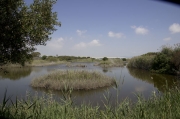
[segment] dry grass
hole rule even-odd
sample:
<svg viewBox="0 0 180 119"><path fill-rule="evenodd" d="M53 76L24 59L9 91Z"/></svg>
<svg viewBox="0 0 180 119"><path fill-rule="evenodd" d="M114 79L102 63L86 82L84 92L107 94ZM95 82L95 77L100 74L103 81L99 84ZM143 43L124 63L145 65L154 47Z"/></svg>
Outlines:
<svg viewBox="0 0 180 119"><path fill-rule="evenodd" d="M124 65L124 61L123 63L122 59L116 58L110 58L106 61L104 61L100 60L99 63L100 64L94 64L96 65L104 67L123 67Z"/></svg>
<svg viewBox="0 0 180 119"><path fill-rule="evenodd" d="M51 65L62 64L66 62L64 61L54 61L40 60L33 60L33 62L29 65L32 66L46 66Z"/></svg>
<svg viewBox="0 0 180 119"><path fill-rule="evenodd" d="M87 90L94 89L102 87L110 86L115 84L115 79L111 77L107 77L107 76L95 71L76 70L59 70L57 71L51 72L51 73L44 76L39 77L32 80L31 85L33 87L41 88L45 88L55 90L64 90L68 89L79 90Z"/></svg>

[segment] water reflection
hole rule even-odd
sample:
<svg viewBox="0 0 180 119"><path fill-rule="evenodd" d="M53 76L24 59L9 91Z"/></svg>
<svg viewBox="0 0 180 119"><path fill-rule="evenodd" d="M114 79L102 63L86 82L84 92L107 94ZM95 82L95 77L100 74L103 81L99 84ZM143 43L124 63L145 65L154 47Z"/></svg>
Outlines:
<svg viewBox="0 0 180 119"><path fill-rule="evenodd" d="M136 97L133 93L142 93L144 97L148 97L146 99L151 95L153 90L157 91L158 90L162 92L164 92L166 83L166 81L169 87L170 88L178 85L180 81L173 79L175 78L174 76L158 74L154 74L146 71L134 69L128 69L125 67L119 67L103 68L98 66L94 66L94 64L92 63L71 63L72 66L82 64L88 66L83 68L79 67L68 67L64 64L50 66L36 67L14 68L9 68L5 69L9 72L8 74L4 74L4 72L0 71L0 79L7 79L5 80L0 80L0 101L2 102L4 91L7 87L8 91L8 92L7 96L11 96L14 95L14 100L12 99L13 101L16 99L15 96L24 96L26 93L26 91L34 92L38 91L38 94L44 92L44 93L48 93L52 92L53 93L55 98L57 97L58 98L63 97L61 91L53 91L35 88L31 87L30 84L32 80L36 77L38 77L46 74L54 70L82 70L97 71L111 77L113 77L117 80L118 87L115 88L115 86L96 89L97 90L81 91L73 91L72 96L73 97L76 104L82 104L80 103L84 102L88 103L91 102L92 105L97 105L95 104L103 105L102 101L105 101L104 97L104 93L106 96L106 90L107 92L108 90L111 95L111 100L112 102L116 102L115 100L118 94L118 101L122 101L124 99L128 97L130 99L134 101L136 101Z"/></svg>
<svg viewBox="0 0 180 119"><path fill-rule="evenodd" d="M108 71L108 68L104 68L101 70L105 73L109 72Z"/></svg>
<svg viewBox="0 0 180 119"><path fill-rule="evenodd" d="M4 69L0 71L0 79L7 79L7 78L11 80L18 80L29 75L30 75L30 74L32 70L32 68L30 67L16 68L18 67L14 68L16 67L7 67L9 68L4 68Z"/></svg>
<svg viewBox="0 0 180 119"><path fill-rule="evenodd" d="M160 74L152 73L148 71L136 69L128 68L129 74L130 74L135 78L139 80L141 80L149 83L154 85L154 87L158 88L159 91L163 92L168 88L172 88L176 86L180 83L179 81L175 79L175 76L163 74Z"/></svg>

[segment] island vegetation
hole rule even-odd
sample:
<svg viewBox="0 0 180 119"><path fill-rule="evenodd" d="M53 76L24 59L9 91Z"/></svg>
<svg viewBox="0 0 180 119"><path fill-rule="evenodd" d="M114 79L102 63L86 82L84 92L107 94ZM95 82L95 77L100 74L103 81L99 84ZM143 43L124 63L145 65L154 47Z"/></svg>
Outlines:
<svg viewBox="0 0 180 119"><path fill-rule="evenodd" d="M152 53L148 53L140 56L134 57L130 59L127 66L131 68L135 68L142 69L157 73L171 74L176 75L180 75L180 44L176 44L172 47L173 46L162 46L161 50L160 52Z"/></svg>
<svg viewBox="0 0 180 119"><path fill-rule="evenodd" d="M71 90L69 89L78 90L86 90L95 89L99 88L104 87L115 85L116 82L114 78L110 77L107 77L107 76L95 71L77 70L56 70L58 71L51 72L51 73L44 76L39 77L32 80L31 85L33 87L40 88L44 88L54 90L67 90L65 89Z"/></svg>

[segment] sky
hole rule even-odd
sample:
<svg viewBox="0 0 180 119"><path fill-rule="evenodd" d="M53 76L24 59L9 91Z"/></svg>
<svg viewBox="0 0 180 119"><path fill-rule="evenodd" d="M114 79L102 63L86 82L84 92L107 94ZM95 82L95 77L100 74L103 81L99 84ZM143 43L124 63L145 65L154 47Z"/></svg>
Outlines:
<svg viewBox="0 0 180 119"><path fill-rule="evenodd" d="M152 0L57 0L53 7L53 11L57 12L58 20L62 23L61 27L55 27L58 29L53 33L51 40L47 42L47 46L36 46L37 50L42 55L49 55L56 56L54 55L79 56L102 57L131 57L140 55L144 54L148 52L155 52L160 51L162 45L169 45L173 46L175 44L180 43L180 6L163 2Z"/></svg>

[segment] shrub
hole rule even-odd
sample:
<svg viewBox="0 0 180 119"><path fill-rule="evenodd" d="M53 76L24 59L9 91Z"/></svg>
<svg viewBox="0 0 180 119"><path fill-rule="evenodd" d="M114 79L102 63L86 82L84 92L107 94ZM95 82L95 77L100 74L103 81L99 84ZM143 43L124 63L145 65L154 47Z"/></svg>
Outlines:
<svg viewBox="0 0 180 119"><path fill-rule="evenodd" d="M122 58L123 61L126 61L126 58Z"/></svg>
<svg viewBox="0 0 180 119"><path fill-rule="evenodd" d="M46 54L45 56L44 54L41 59L44 60L47 58Z"/></svg>
<svg viewBox="0 0 180 119"><path fill-rule="evenodd" d="M139 56L131 58L128 63L127 67L132 68L142 69L146 70L150 70L152 65L152 62L154 58L154 56L150 56L146 55L148 56Z"/></svg>
<svg viewBox="0 0 180 119"><path fill-rule="evenodd" d="M106 57L105 57L101 60L106 61L109 59Z"/></svg>
<svg viewBox="0 0 180 119"><path fill-rule="evenodd" d="M158 53L155 57L153 61L152 67L152 71L154 71L158 73L174 74L175 74L179 71L180 63L180 46L179 44L175 44L175 46L173 47L167 46L163 46L160 52L161 53Z"/></svg>
<svg viewBox="0 0 180 119"><path fill-rule="evenodd" d="M50 61L51 62L57 62L58 60L58 58L51 56L49 56L46 60Z"/></svg>

